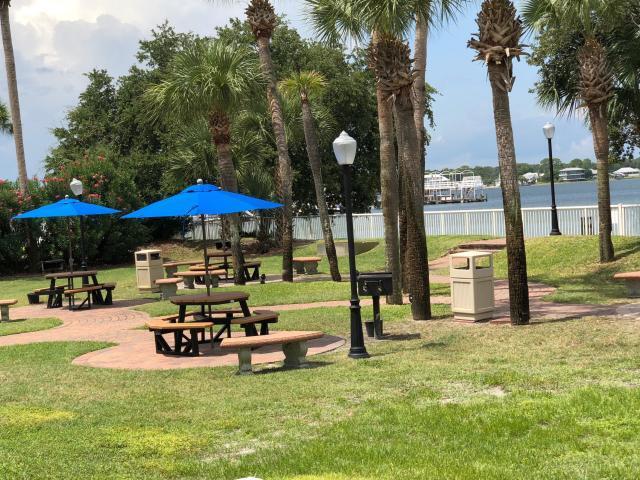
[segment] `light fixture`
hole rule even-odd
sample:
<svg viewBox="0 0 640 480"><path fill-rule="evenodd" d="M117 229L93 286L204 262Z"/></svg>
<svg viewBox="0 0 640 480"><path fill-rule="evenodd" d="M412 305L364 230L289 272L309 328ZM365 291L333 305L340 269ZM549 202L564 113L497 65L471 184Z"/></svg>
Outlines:
<svg viewBox="0 0 640 480"><path fill-rule="evenodd" d="M342 166L352 165L354 162L357 150L357 142L343 130L337 139L333 143L333 148L338 164Z"/></svg>
<svg viewBox="0 0 640 480"><path fill-rule="evenodd" d="M543 130L545 137L549 140L553 139L555 132L555 126L551 123L546 123L543 128Z"/></svg>
<svg viewBox="0 0 640 480"><path fill-rule="evenodd" d="M70 183L70 187L72 191L75 196L79 196L83 194L83 183L79 180L75 178L73 178L73 179Z"/></svg>

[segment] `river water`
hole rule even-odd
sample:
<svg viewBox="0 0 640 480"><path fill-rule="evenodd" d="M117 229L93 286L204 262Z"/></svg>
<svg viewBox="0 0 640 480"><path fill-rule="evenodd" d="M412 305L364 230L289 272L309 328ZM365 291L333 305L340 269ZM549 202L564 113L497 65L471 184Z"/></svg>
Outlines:
<svg viewBox="0 0 640 480"><path fill-rule="evenodd" d="M558 207L585 206L592 206L597 205L597 186L595 180L586 182L556 183L556 202ZM610 180L612 204L622 204L629 205L640 204L640 179ZM485 190L487 197L487 202L460 204L425 205L425 211L462 210L489 209L502 209L502 194L500 188L489 188ZM550 184L540 184L539 185L521 186L520 190L523 208L544 207L550 206Z"/></svg>

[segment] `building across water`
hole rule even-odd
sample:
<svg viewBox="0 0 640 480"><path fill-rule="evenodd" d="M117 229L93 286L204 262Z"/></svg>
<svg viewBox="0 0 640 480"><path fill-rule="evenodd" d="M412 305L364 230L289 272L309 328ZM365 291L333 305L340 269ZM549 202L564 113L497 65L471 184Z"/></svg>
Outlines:
<svg viewBox="0 0 640 480"><path fill-rule="evenodd" d="M484 190L485 188L481 177L473 174L472 172L440 172L436 173L427 173L424 177L424 202L429 205L438 204L479 202L485 202L487 198Z"/></svg>
<svg viewBox="0 0 640 480"><path fill-rule="evenodd" d="M568 182L583 181L587 180L587 170L580 168L566 168L559 171L559 180Z"/></svg>

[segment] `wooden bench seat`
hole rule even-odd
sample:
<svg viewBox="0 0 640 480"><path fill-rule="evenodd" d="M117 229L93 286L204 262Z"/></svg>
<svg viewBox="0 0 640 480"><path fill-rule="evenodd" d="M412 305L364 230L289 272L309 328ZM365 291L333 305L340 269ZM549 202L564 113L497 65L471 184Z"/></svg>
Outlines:
<svg viewBox="0 0 640 480"><path fill-rule="evenodd" d="M282 345L282 349L285 355L285 366L291 368L299 368L307 365L306 355L308 348L306 342L315 339L325 336L322 332L316 331L307 332L301 331L292 331L290 332L282 331L280 332L274 332L268 335L231 338L225 338L221 344L221 348L226 349L238 349L239 370L237 374L251 374L252 370L251 357L253 349L265 346L276 345Z"/></svg>
<svg viewBox="0 0 640 480"><path fill-rule="evenodd" d="M243 313L241 309L212 309L211 314L215 317L216 315L225 316L242 315ZM178 320L179 316L178 314L169 315L158 317L154 317L153 321L159 321L174 322ZM185 317L196 317L201 315L201 310L193 311L186 312ZM208 310L205 310L205 313L208 314Z"/></svg>
<svg viewBox="0 0 640 480"><path fill-rule="evenodd" d="M63 292L64 296L68 298L69 306L69 310L78 310L84 308L90 309L92 304L92 298L95 303L101 302L104 305L113 305L112 291L116 288L116 283L101 283L103 284L91 285L87 285L77 288L67 289ZM75 298L77 294L86 294L86 296L80 305L75 305ZM100 296L103 289L106 293L104 297Z"/></svg>
<svg viewBox="0 0 640 480"><path fill-rule="evenodd" d="M6 322L10 321L9 311L9 307L18 303L19 302L15 299L9 299L5 300L0 300L0 321L5 322Z"/></svg>
<svg viewBox="0 0 640 480"><path fill-rule="evenodd" d="M169 355L182 356L199 356L199 345L198 334L203 333L208 329L213 340L213 330L214 322L199 322L173 323L165 321L158 321L157 319L148 323L147 327L154 335L156 349L156 353ZM171 333L174 335L174 345L172 348L162 335Z"/></svg>
<svg viewBox="0 0 640 480"><path fill-rule="evenodd" d="M628 291L628 296L631 298L636 298L640 297L640 272L626 272L624 273L618 273L613 276L614 280L619 281L624 281L627 287Z"/></svg>
<svg viewBox="0 0 640 480"><path fill-rule="evenodd" d="M248 261L250 262L245 262L243 266L244 270L245 279L248 281L256 281L260 279L260 273L261 261ZM252 273L249 269L253 269Z"/></svg>
<svg viewBox="0 0 640 480"><path fill-rule="evenodd" d="M322 259L319 257L293 257L293 266L297 274L318 274L318 264Z"/></svg>
<svg viewBox="0 0 640 480"><path fill-rule="evenodd" d="M275 312L263 310L259 311L254 311L252 315L248 317L241 317L233 318L230 322L231 325L236 325L242 327L245 331L246 336L258 336L256 325L260 323L260 331L259 335L269 335L269 324L273 324L278 322L279 314Z"/></svg>
<svg viewBox="0 0 640 480"><path fill-rule="evenodd" d="M62 294L66 287L64 286L58 286L52 291L50 287L47 287L36 289L32 292L27 293L28 300L29 304L34 305L40 303L40 296L46 295L51 297L51 301L48 304L48 308L62 307Z"/></svg>

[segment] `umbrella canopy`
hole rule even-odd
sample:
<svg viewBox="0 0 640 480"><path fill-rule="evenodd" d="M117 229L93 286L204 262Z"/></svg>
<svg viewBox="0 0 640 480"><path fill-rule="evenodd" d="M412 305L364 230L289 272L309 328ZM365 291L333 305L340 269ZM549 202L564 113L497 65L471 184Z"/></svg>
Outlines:
<svg viewBox="0 0 640 480"><path fill-rule="evenodd" d="M81 202L76 199L66 198L55 203L43 206L39 208L21 214L13 217L14 220L44 218L73 217L103 215L107 215L119 213L119 210L109 208L94 204Z"/></svg>
<svg viewBox="0 0 640 480"><path fill-rule="evenodd" d="M199 179L197 184L184 189L181 193L154 203L122 217L126 219L136 219L174 217L190 217L197 216L201 217L204 249L205 283L208 295L210 293L209 272L209 264L207 252L207 243L205 223L205 215L219 215L239 213L252 210L260 210L280 208L281 204L276 203L236 193L225 191L214 185L206 184Z"/></svg>
<svg viewBox="0 0 640 480"><path fill-rule="evenodd" d="M126 219L132 219L193 216L230 214L253 210L273 209L283 207L280 204L236 193L225 191L214 185L205 184L200 181L197 185L191 186L174 196L161 200L122 217Z"/></svg>

